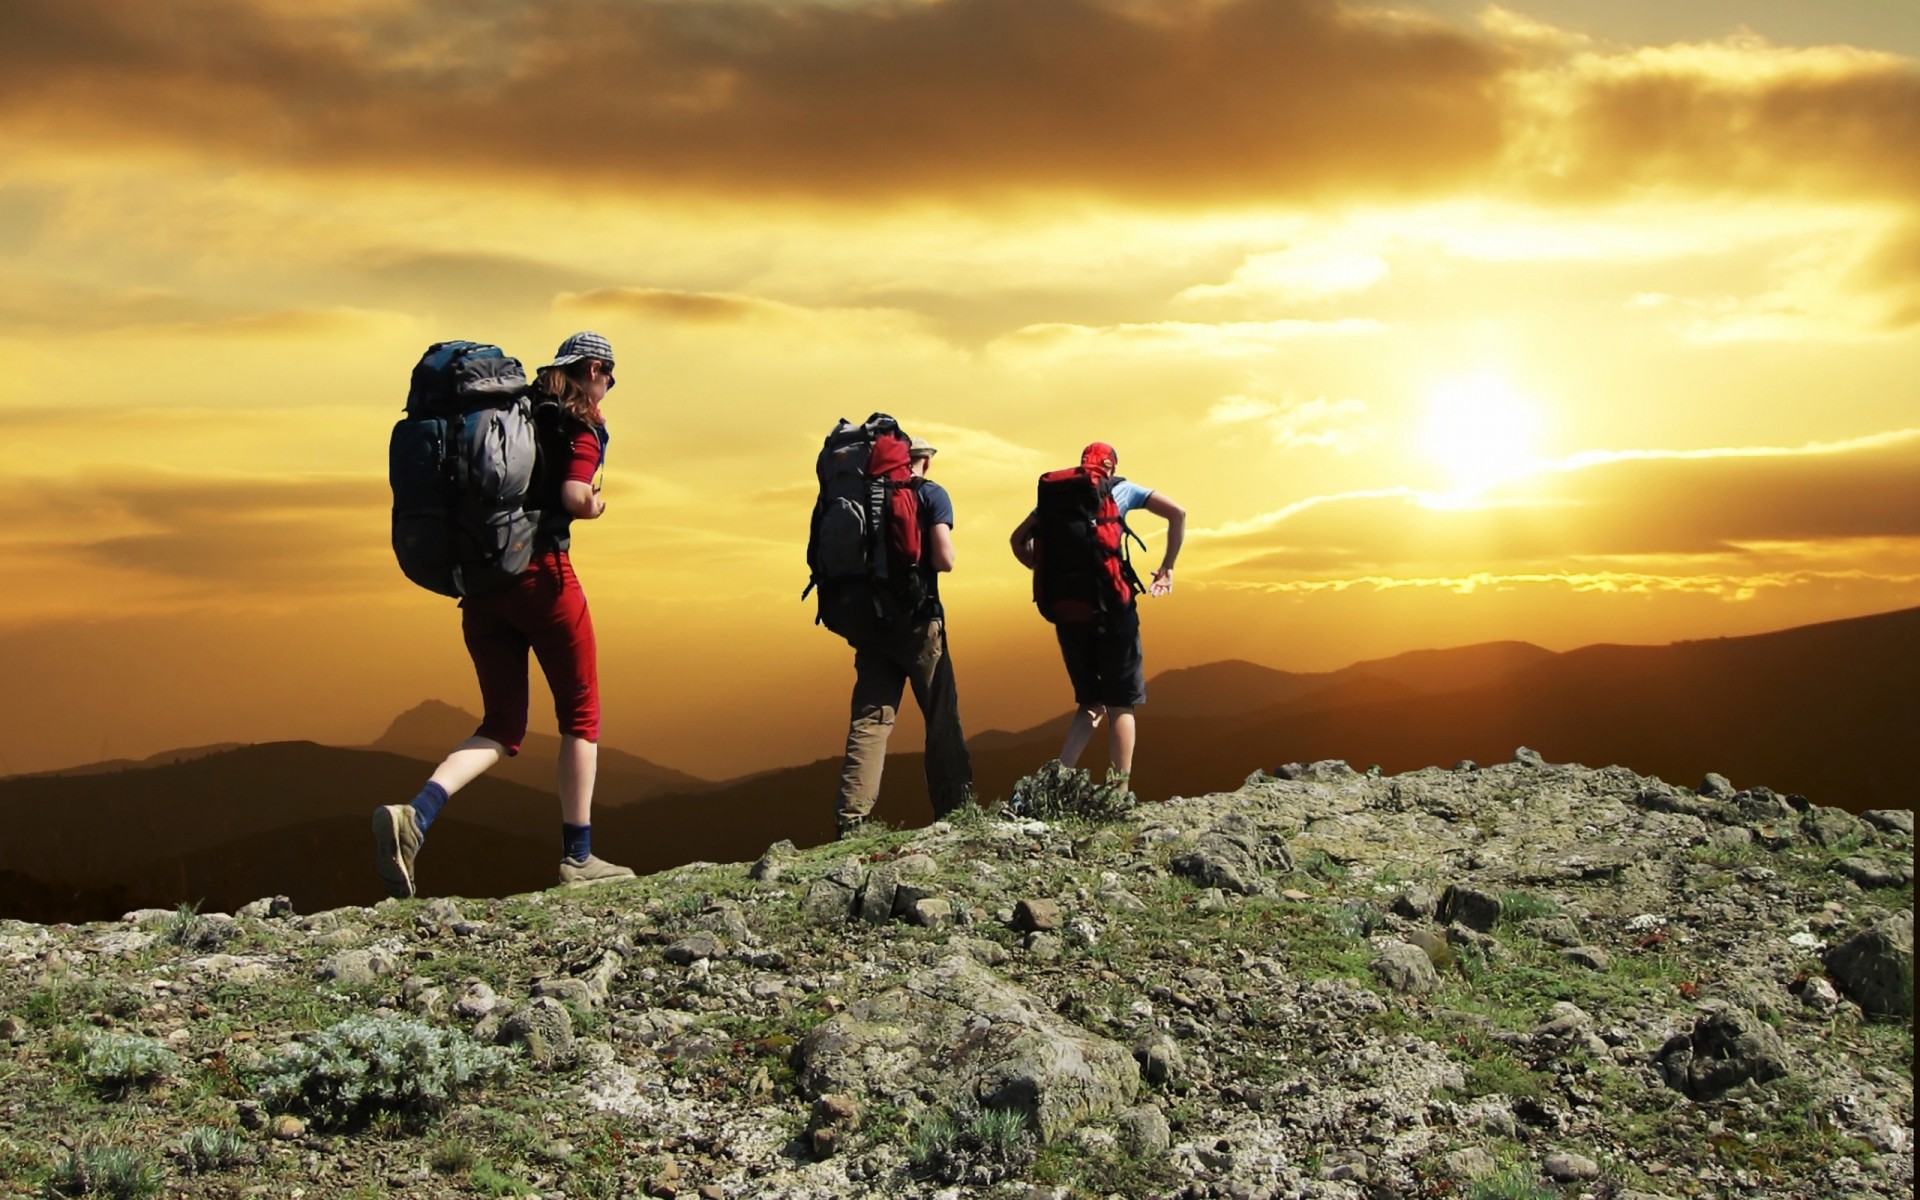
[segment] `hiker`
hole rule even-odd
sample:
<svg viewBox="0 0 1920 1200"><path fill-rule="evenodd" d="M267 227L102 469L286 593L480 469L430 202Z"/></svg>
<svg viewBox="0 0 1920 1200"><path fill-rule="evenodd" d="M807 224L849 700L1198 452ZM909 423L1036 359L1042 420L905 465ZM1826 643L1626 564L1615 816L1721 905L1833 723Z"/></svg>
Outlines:
<svg viewBox="0 0 1920 1200"><path fill-rule="evenodd" d="M961 726L938 575L955 569L952 499L941 485L927 478L936 449L928 441L908 438L889 417L876 413L863 427L844 422L830 435L821 455L822 502L817 506L809 562L821 592L820 623L844 637L855 649L855 676L844 762L836 802L836 834L842 839L859 834L877 800L889 740L903 692L909 683L926 723L924 766L932 810L938 820L967 802L972 767ZM834 500L835 486L872 498L871 511L884 511L885 531L874 531L860 516L870 505ZM834 527L832 514L850 513L843 528ZM887 545L877 556L859 546Z"/></svg>
<svg viewBox="0 0 1920 1200"><path fill-rule="evenodd" d="M1109 769L1121 777L1130 776L1135 743L1134 708L1146 699L1136 596L1142 592L1159 598L1172 592L1174 566L1184 538L1185 510L1171 498L1116 475L1117 454L1111 445L1095 442L1084 449L1080 466L1041 476L1037 506L1010 535L1015 558L1034 572L1035 602L1054 627L1078 707L1059 756L1062 765L1073 767L1103 721L1108 725ZM1141 585L1126 556L1125 537L1138 539L1124 524L1127 513L1143 508L1169 522L1164 558L1146 586Z"/></svg>
<svg viewBox="0 0 1920 1200"><path fill-rule="evenodd" d="M529 704L528 651L533 651L552 691L561 739L558 779L562 824L561 884L573 886L632 876L634 872L593 855L591 845L591 803L596 771L600 719L595 640L586 600L569 560L571 521L599 519L607 507L596 483L608 438L600 407L615 382L611 344L596 332L579 332L566 339L532 386L532 418L539 453L524 500L532 525L531 555L524 570L473 594L461 592L462 631L481 689L485 715L476 732L450 752L410 803L381 806L372 812L378 872L390 895L403 899L416 893L414 864L426 833L450 796L507 756L517 754L526 731Z"/></svg>

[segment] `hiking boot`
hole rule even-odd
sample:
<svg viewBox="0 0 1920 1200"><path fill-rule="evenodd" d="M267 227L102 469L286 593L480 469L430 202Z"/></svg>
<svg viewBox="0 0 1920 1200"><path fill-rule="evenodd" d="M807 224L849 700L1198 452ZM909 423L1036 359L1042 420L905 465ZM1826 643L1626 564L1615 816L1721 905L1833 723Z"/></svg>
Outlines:
<svg viewBox="0 0 1920 1200"><path fill-rule="evenodd" d="M868 831L868 822L864 817L850 820L842 819L836 821L836 840L847 840L864 836Z"/></svg>
<svg viewBox="0 0 1920 1200"><path fill-rule="evenodd" d="M415 896L414 862L424 840L415 810L408 804L381 806L372 812L372 828L376 845L376 868L390 896L401 899Z"/></svg>
<svg viewBox="0 0 1920 1200"><path fill-rule="evenodd" d="M562 858L559 870L560 883L567 887L578 887L616 880L634 878L634 872L629 868L612 864L590 853L584 860L567 857Z"/></svg>

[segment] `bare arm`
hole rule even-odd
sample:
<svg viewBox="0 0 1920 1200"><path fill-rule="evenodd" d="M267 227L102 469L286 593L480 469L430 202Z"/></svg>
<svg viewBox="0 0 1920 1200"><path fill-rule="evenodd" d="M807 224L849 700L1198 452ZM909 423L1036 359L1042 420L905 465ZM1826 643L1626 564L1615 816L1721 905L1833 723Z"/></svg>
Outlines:
<svg viewBox="0 0 1920 1200"><path fill-rule="evenodd" d="M943 523L938 523L931 526L932 539L931 554L931 562L937 572L950 572L954 570L956 559L956 553L952 535L951 527Z"/></svg>
<svg viewBox="0 0 1920 1200"><path fill-rule="evenodd" d="M1168 521L1168 535L1162 563L1153 575L1150 591L1155 596L1168 594L1172 589L1172 572L1183 542L1186 513L1183 507L1162 493L1154 492L1148 497L1145 507L1149 512L1162 517Z"/></svg>
<svg viewBox="0 0 1920 1200"><path fill-rule="evenodd" d="M1030 513L1013 532L1010 540L1013 554L1026 568L1035 569L1037 565L1033 534L1037 519L1037 513Z"/></svg>
<svg viewBox="0 0 1920 1200"><path fill-rule="evenodd" d="M561 500L563 509L571 516L578 519L595 519L605 511L606 504L597 491L588 483L572 480L562 483Z"/></svg>

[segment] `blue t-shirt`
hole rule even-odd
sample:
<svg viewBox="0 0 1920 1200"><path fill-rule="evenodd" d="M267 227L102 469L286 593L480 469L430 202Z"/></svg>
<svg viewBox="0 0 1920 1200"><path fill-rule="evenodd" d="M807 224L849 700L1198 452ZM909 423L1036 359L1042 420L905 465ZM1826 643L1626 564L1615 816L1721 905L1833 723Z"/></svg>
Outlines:
<svg viewBox="0 0 1920 1200"><path fill-rule="evenodd" d="M1119 513L1123 517L1132 511L1144 507L1153 493L1152 489L1145 488L1122 477L1114 479L1111 489L1111 496Z"/></svg>
<svg viewBox="0 0 1920 1200"><path fill-rule="evenodd" d="M952 529L954 522L953 504L947 492L939 483L924 479L917 488L921 509L923 543L922 570L925 578L930 607L929 619L944 619L944 610L939 597L938 585L940 572L934 567L932 560L932 527L941 523Z"/></svg>

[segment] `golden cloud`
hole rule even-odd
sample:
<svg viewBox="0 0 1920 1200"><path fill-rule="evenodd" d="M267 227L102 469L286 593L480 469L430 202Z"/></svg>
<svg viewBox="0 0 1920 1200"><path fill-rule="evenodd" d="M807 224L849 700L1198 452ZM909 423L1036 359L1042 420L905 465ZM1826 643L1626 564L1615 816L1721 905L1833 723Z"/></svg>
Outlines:
<svg viewBox="0 0 1920 1200"><path fill-rule="evenodd" d="M1806 555L1804 547L1847 542L1844 557L1857 562L1870 542L1920 547L1920 430L1907 430L1834 446L1588 455L1477 498L1452 497L1399 487L1309 498L1249 521L1194 534L1223 579L1292 575L1298 584L1378 576L1463 578L1478 573L1504 574L1583 564L1578 573L1619 571L1627 561L1663 560L1669 574L1677 560L1713 561L1716 572L1735 559L1749 566Z"/></svg>

